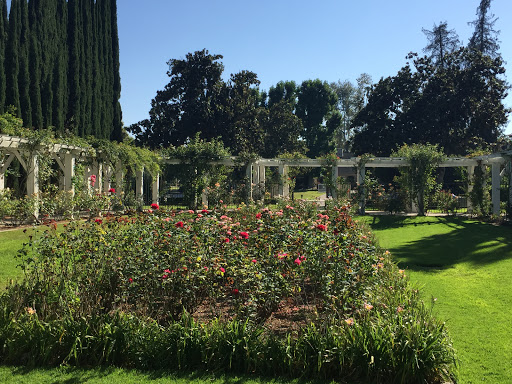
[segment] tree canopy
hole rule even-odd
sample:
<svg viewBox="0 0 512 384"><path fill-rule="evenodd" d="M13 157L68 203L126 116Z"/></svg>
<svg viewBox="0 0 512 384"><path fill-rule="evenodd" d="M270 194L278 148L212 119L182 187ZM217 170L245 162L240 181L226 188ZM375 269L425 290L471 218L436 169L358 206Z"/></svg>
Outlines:
<svg viewBox="0 0 512 384"><path fill-rule="evenodd" d="M119 45L117 29L117 0L48 0L44 1L30 0L12 0L8 17L6 0L0 0L0 113L7 111L10 106L14 107L17 115L22 118L25 126L38 129L52 127L62 136L68 132L84 137L89 136L121 140L123 132L121 107L119 102L121 87L119 71Z"/></svg>

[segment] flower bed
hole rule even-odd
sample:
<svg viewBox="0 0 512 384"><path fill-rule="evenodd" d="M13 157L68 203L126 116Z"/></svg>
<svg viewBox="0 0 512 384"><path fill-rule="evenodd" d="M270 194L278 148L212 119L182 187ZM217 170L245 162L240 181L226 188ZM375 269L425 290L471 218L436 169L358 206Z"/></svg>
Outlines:
<svg viewBox="0 0 512 384"><path fill-rule="evenodd" d="M149 212L129 217L106 217L85 223L72 222L61 233L50 228L40 239L29 244L20 253L27 276L23 282L10 288L2 298L3 316L0 320L3 362L13 362L26 354L39 363L108 364L146 368L180 367L280 373L295 376L355 379L368 378L406 382L436 379L447 375L454 358L443 324L434 319L419 300L417 292L409 287L405 275L392 264L389 254L377 248L370 233L353 222L346 207L335 207L319 214L311 205L303 204L274 210L249 207L236 209L168 212L155 205ZM27 350L26 338L45 345Z"/></svg>

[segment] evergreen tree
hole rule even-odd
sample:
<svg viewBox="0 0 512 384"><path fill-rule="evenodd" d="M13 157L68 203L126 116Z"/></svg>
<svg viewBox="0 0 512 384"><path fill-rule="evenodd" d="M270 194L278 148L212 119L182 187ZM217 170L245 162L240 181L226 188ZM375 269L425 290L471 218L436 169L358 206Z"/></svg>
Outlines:
<svg viewBox="0 0 512 384"><path fill-rule="evenodd" d="M22 0L20 4L20 14L21 26L19 46L19 71L18 84L20 95L20 108L21 116L25 126L32 127L32 118L30 94L30 83L29 60L30 36L29 26L28 7L26 0Z"/></svg>
<svg viewBox="0 0 512 384"><path fill-rule="evenodd" d="M82 35L81 0L68 0L68 16L69 20L68 29L69 67L68 74L68 82L69 86L68 97L67 126L74 134L78 135L83 132L79 129L82 125L81 94L81 77Z"/></svg>
<svg viewBox="0 0 512 384"><path fill-rule="evenodd" d="M37 27L37 18L38 18L35 4L35 0L28 3L29 23L31 25L30 34L29 59L29 69L31 77L30 86L30 95L32 111L32 125L37 129L44 128L43 119L41 95L41 49Z"/></svg>
<svg viewBox="0 0 512 384"><path fill-rule="evenodd" d="M477 51L494 58L500 55L498 54L499 46L497 36L500 33L494 29L494 25L497 20L494 15L490 13L491 0L481 0L481 1L476 13L477 19L467 24L474 26L475 30L469 42L468 47Z"/></svg>
<svg viewBox="0 0 512 384"><path fill-rule="evenodd" d="M5 112L6 84L5 61L5 54L7 39L8 24L7 15L7 5L6 0L0 0L0 114Z"/></svg>
<svg viewBox="0 0 512 384"><path fill-rule="evenodd" d="M121 96L120 60L119 57L119 43L117 19L117 5L116 0L110 0L111 4L111 24L112 44L113 66L113 97L112 101L113 105L113 115L111 139L121 141L122 139L122 113L121 106L119 101Z"/></svg>
<svg viewBox="0 0 512 384"><path fill-rule="evenodd" d="M68 102L67 83L68 54L67 45L67 26L68 20L66 0L57 0L56 9L56 55L54 63L53 80L53 93L54 97L53 108L53 123L57 132L62 134L65 130L65 125L67 106Z"/></svg>
<svg viewBox="0 0 512 384"><path fill-rule="evenodd" d="M432 30L421 29L428 39L429 44L422 50L441 67L445 67L445 56L457 49L460 44L457 33L453 30L448 30L446 22L443 22L438 25L434 25Z"/></svg>
<svg viewBox="0 0 512 384"><path fill-rule="evenodd" d="M11 105L16 108L17 116L21 118L20 109L20 98L18 82L20 66L19 65L19 45L21 38L21 1L25 0L12 0L9 15L9 32L8 41L6 49L6 86L6 105Z"/></svg>

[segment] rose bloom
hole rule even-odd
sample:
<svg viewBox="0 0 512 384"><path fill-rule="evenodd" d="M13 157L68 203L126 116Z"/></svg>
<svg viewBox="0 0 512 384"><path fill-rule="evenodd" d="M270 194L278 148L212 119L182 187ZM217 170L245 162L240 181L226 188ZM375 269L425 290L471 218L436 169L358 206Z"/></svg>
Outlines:
<svg viewBox="0 0 512 384"><path fill-rule="evenodd" d="M302 261L303 260L299 260L301 259L297 257L294 261L295 264L300 265Z"/></svg>
<svg viewBox="0 0 512 384"><path fill-rule="evenodd" d="M116 192L115 188L111 188L107 191L111 193L116 193Z"/></svg>
<svg viewBox="0 0 512 384"><path fill-rule="evenodd" d="M184 227L184 223L181 221L178 222L174 225L178 228L182 228Z"/></svg>
<svg viewBox="0 0 512 384"><path fill-rule="evenodd" d="M257 219L260 219L262 215L260 214L262 213L257 213L256 216Z"/></svg>
<svg viewBox="0 0 512 384"><path fill-rule="evenodd" d="M222 267L219 268L220 272L225 273L225 269Z"/></svg>
<svg viewBox="0 0 512 384"><path fill-rule="evenodd" d="M102 219L98 219L100 218L96 219L95 218L95 223L100 224L102 224Z"/></svg>
<svg viewBox="0 0 512 384"><path fill-rule="evenodd" d="M151 208L155 210L158 210L159 209L159 205L157 203L153 203L152 205L151 203Z"/></svg>
<svg viewBox="0 0 512 384"><path fill-rule="evenodd" d="M239 294L239 290L235 288L232 290L232 292L234 295L238 295Z"/></svg>
<svg viewBox="0 0 512 384"><path fill-rule="evenodd" d="M246 239L248 239L249 235L247 232L240 232L240 234L239 234L241 238Z"/></svg>

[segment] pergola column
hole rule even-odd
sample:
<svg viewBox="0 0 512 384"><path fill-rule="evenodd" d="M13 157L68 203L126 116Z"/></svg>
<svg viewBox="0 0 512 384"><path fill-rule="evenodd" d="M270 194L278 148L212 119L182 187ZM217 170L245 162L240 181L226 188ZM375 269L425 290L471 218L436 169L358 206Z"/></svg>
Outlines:
<svg viewBox="0 0 512 384"><path fill-rule="evenodd" d="M135 193L136 199L139 202L140 206L144 206L143 197L143 185L144 167L142 167L142 168L136 171L136 189Z"/></svg>
<svg viewBox="0 0 512 384"><path fill-rule="evenodd" d="M109 165L103 164L102 175L102 186L101 184L102 189L99 190L101 190L105 193L106 193L110 190L111 186L111 181L112 169L111 165Z"/></svg>
<svg viewBox="0 0 512 384"><path fill-rule="evenodd" d="M366 191L364 185L365 181L366 169L364 165L360 165L358 168L357 179L357 183L359 191L359 214L361 215L365 215L366 195Z"/></svg>
<svg viewBox="0 0 512 384"><path fill-rule="evenodd" d="M123 172L123 168L120 162L117 162L116 165L115 173L116 177L116 195L121 198L123 186L123 179L124 175Z"/></svg>
<svg viewBox="0 0 512 384"><path fill-rule="evenodd" d="M97 175L96 176L96 180L95 189L97 189L100 191L102 190L103 180L103 163L102 163L96 159L94 159L93 162L91 169L91 174ZM93 191L94 193L94 188Z"/></svg>
<svg viewBox="0 0 512 384"><path fill-rule="evenodd" d="M280 164L279 167L279 172L281 183L280 181L279 188L279 195L284 198L285 198L289 197L289 193L288 174L288 166L284 164Z"/></svg>
<svg viewBox="0 0 512 384"><path fill-rule="evenodd" d="M501 182L500 171L500 164L497 162L492 162L492 187L491 191L492 199L492 211L493 215L500 215L500 186Z"/></svg>
<svg viewBox="0 0 512 384"><path fill-rule="evenodd" d="M37 196L39 192L39 170L38 157L34 154L30 154L28 159L26 171L27 171L27 195L35 197L34 210L33 214L36 219L39 213L39 202Z"/></svg>
<svg viewBox="0 0 512 384"><path fill-rule="evenodd" d="M512 191L512 156L508 156L506 159L508 160L506 166L508 170L509 191L508 192L508 209L509 219L512 218Z"/></svg>
<svg viewBox="0 0 512 384"><path fill-rule="evenodd" d="M337 195L338 177L338 166L336 165L335 164L332 168L332 172L331 176L332 182L331 195L333 199L337 199Z"/></svg>
<svg viewBox="0 0 512 384"><path fill-rule="evenodd" d="M74 155L70 153L66 153L64 157L64 167L63 171L64 175L64 190L70 192L73 196L74 194L74 186L72 182L73 180L75 168L75 157Z"/></svg>
<svg viewBox="0 0 512 384"><path fill-rule="evenodd" d="M5 174L8 168L15 156L14 154L10 154L5 161L1 164L0 165L0 191L4 190L5 188Z"/></svg>
<svg viewBox="0 0 512 384"><path fill-rule="evenodd" d="M265 193L265 186L266 174L266 170L265 165L258 165L258 186L262 201L263 199L264 201Z"/></svg>
<svg viewBox="0 0 512 384"><path fill-rule="evenodd" d="M469 166L467 167L468 181L468 186L467 207L467 211L470 215L471 214L473 213L473 209L471 199L471 194L473 190L473 182L474 176L475 166Z"/></svg>
<svg viewBox="0 0 512 384"><path fill-rule="evenodd" d="M253 199L253 186L252 188L253 182L253 163L251 162L249 162L246 169L246 177L248 185L248 201L252 201Z"/></svg>
<svg viewBox="0 0 512 384"><path fill-rule="evenodd" d="M153 176L152 185L152 203L157 204L159 203L159 174L155 174L157 175Z"/></svg>

